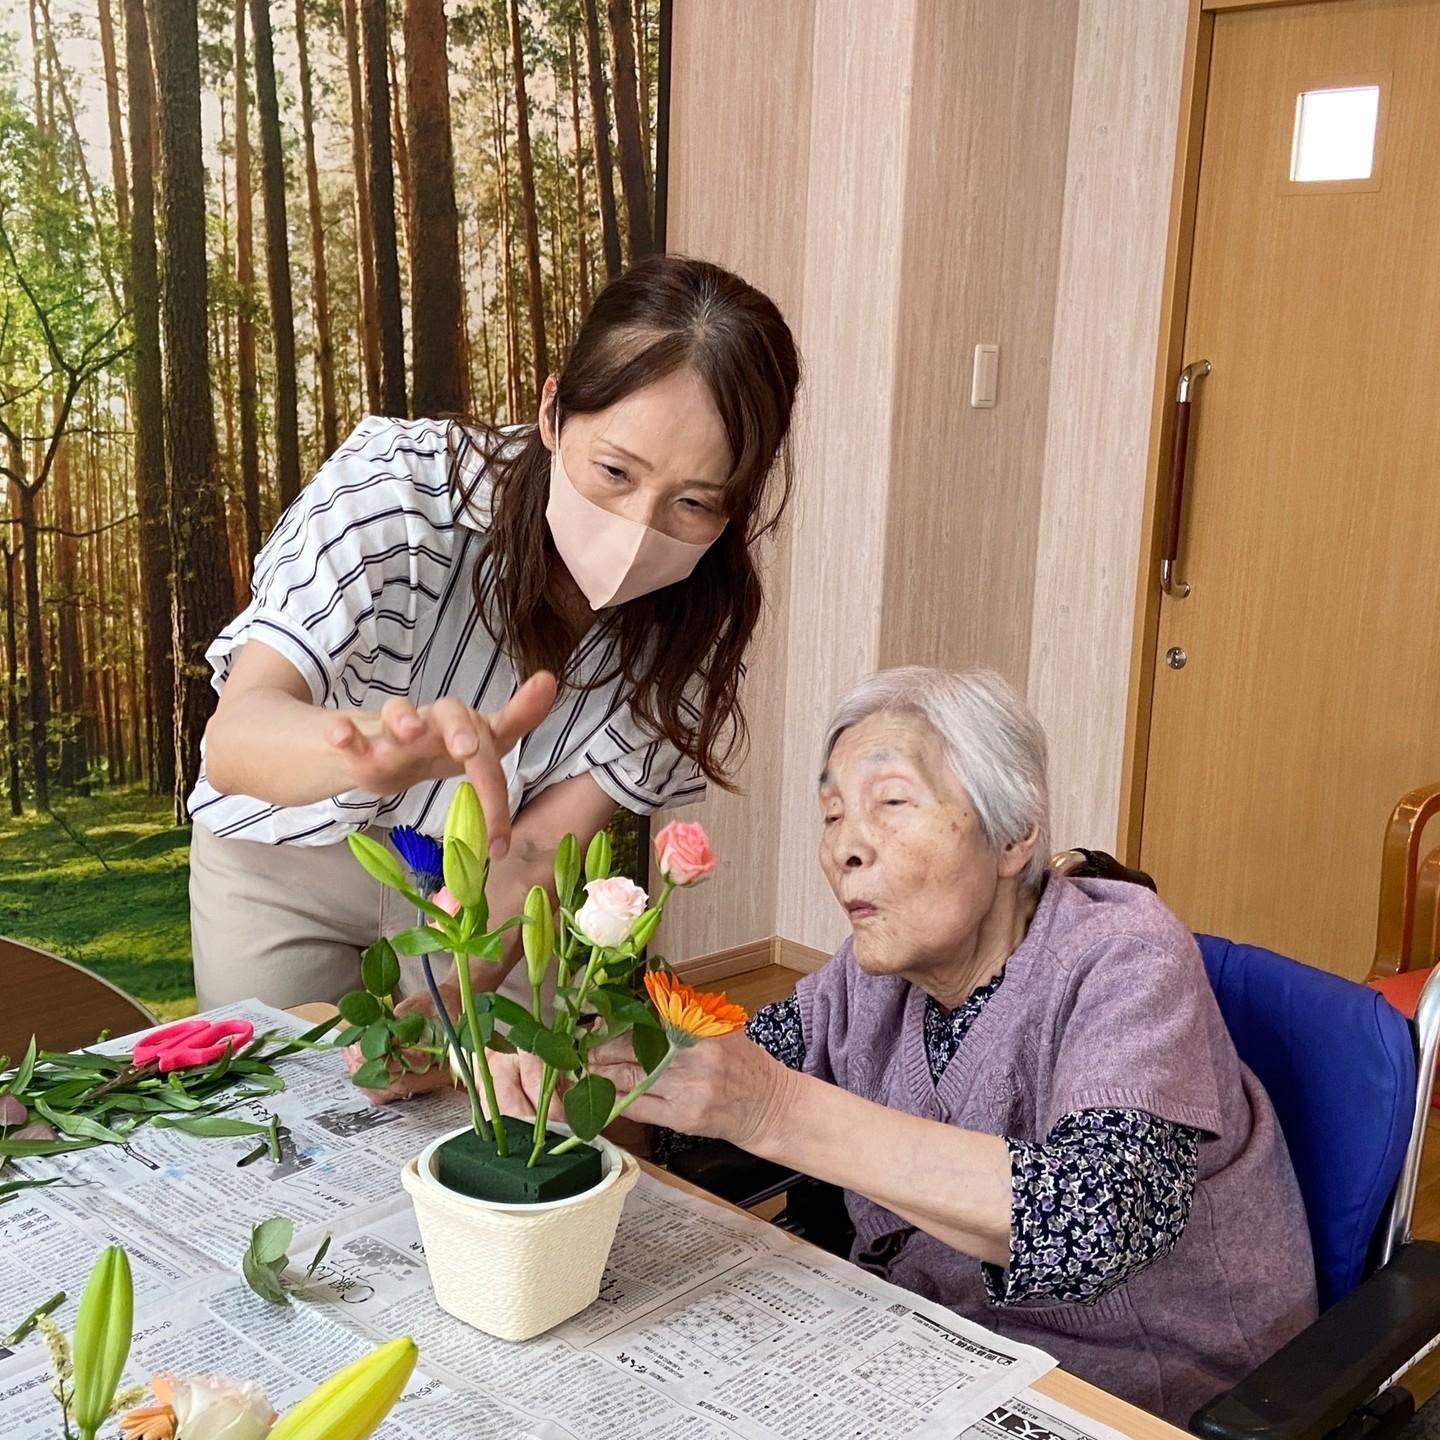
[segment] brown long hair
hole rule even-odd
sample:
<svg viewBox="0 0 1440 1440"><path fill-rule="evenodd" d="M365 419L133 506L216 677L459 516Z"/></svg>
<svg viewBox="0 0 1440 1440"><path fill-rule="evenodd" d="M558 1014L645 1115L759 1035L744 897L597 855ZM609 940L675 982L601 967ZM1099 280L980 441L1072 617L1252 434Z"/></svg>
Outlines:
<svg viewBox="0 0 1440 1440"><path fill-rule="evenodd" d="M662 254L643 259L603 289L585 319L557 379L557 405L567 415L599 412L672 373L689 368L705 383L723 423L733 464L724 495L728 525L688 579L618 606L606 616L619 638L615 668L590 682L591 689L624 677L635 718L699 765L708 779L726 788L749 737L739 693L744 656L763 609L762 586L751 554L755 542L778 523L793 487L793 469L787 439L799 375L799 356L790 330L773 301L734 274L707 262ZM551 457L535 425L517 439L481 426L493 496L488 541L495 582L487 604L477 570L475 600L486 628L526 675L545 668L570 681L572 633L547 594L547 576L559 560L545 517Z"/></svg>

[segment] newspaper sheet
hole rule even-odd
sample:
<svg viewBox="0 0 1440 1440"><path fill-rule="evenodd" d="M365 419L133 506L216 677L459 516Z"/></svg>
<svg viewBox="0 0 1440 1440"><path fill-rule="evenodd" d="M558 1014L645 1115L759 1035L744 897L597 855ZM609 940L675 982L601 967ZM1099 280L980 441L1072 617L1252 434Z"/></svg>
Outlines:
<svg viewBox="0 0 1440 1440"><path fill-rule="evenodd" d="M0 1335L58 1289L70 1298L55 1315L68 1332L88 1270L104 1244L124 1244L135 1276L137 1326L127 1378L140 1382L161 1371L255 1378L282 1410L347 1361L395 1334L414 1336L422 1358L407 1393L378 1434L390 1440L524 1440L722 1440L803 1440L839 1436L1045 1440L1109 1440L1098 1428L1015 1428L1027 1405L1050 1405L1020 1392L1054 1364L1044 1353L1000 1338L749 1216L738 1215L645 1175L628 1198L600 1296L587 1310L546 1335L522 1344L496 1341L448 1316L434 1304L414 1216L397 1173L430 1137L466 1122L462 1099L451 1093L375 1108L352 1086L334 1054L321 1052L282 1061L286 1090L245 1104L257 1122L278 1115L282 1159L250 1160L256 1138L207 1139L146 1127L125 1148L109 1146L22 1165L23 1173L62 1177L57 1185L22 1192L0 1208ZM49 1440L60 1432L44 1347L35 1334L0 1355L0 1433L8 1440ZM327 1232L333 1238L325 1259L284 1309L265 1302L238 1279L252 1224L279 1214L295 1221L293 1256L303 1267ZM285 1035L304 1029L293 1018L252 1002L223 1010Z"/></svg>

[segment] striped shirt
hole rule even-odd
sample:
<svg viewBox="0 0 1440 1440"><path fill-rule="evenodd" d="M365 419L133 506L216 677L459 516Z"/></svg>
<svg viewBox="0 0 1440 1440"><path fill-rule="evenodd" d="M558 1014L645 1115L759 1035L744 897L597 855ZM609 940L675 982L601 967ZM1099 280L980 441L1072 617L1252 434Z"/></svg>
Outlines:
<svg viewBox="0 0 1440 1440"><path fill-rule="evenodd" d="M449 695L482 712L498 711L520 684L515 667L482 624L475 602L476 572L486 602L493 592L493 568L485 538L491 492L480 448L472 435L455 422L368 417L341 445L283 516L255 563L251 602L206 651L219 692L241 647L253 638L278 651L305 677L317 706L378 710L391 696L406 696L418 707ZM624 681L617 678L589 691L580 686L613 671L619 639L602 622L581 640L572 677L547 719L504 758L512 816L547 787L587 772L620 805L642 814L702 799L705 781L697 765L633 718ZM425 782L387 798L356 789L304 806L282 807L241 795L220 795L202 775L188 802L191 818L217 835L270 843L330 844L365 826L411 825L438 837L459 778Z"/></svg>

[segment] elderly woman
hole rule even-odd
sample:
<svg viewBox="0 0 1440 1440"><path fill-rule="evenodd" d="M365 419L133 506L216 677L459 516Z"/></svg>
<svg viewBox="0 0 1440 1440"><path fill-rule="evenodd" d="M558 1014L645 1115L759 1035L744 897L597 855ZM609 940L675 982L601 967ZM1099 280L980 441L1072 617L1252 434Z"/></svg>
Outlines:
<svg viewBox="0 0 1440 1440"><path fill-rule="evenodd" d="M822 867L853 928L850 940L788 1000L760 1011L747 1032L686 1050L630 1115L684 1133L714 1136L843 1187L857 1234L853 1259L983 1325L1045 1348L1076 1374L1183 1425L1196 1407L1236 1381L1317 1314L1305 1211L1269 1099L1232 1047L1191 936L1150 891L1123 883L1066 879L1047 871L1045 740L1035 717L996 675L900 669L869 678L841 701L829 730L819 787ZM638 1078L631 1059L617 1054L610 1075L624 1088Z"/></svg>

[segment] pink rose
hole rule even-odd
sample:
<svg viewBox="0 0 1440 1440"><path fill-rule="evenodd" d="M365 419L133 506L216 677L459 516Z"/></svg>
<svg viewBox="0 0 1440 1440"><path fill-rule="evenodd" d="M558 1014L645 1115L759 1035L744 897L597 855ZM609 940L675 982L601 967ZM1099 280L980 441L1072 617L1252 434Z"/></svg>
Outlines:
<svg viewBox="0 0 1440 1440"><path fill-rule="evenodd" d="M446 911L452 917L458 914L462 907L460 902L454 897L448 888L443 887L430 896L431 903Z"/></svg>
<svg viewBox="0 0 1440 1440"><path fill-rule="evenodd" d="M589 882L586 886L587 899L575 916L576 927L591 944L604 948L614 948L623 944L630 935L636 921L647 907L648 899L645 891L623 876Z"/></svg>
<svg viewBox="0 0 1440 1440"><path fill-rule="evenodd" d="M697 823L671 822L661 829L653 839L662 875L675 886L689 886L700 882L714 872L719 862L703 826Z"/></svg>

